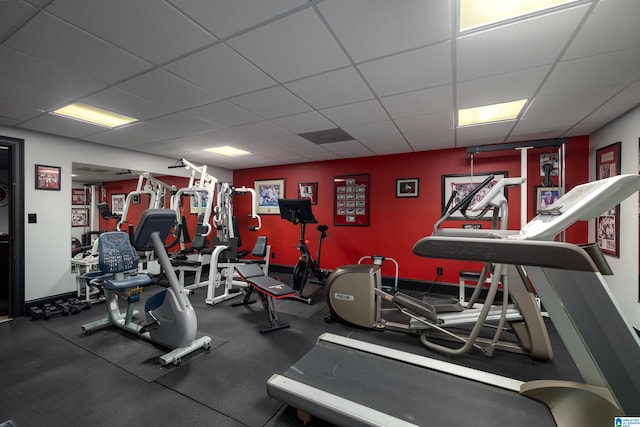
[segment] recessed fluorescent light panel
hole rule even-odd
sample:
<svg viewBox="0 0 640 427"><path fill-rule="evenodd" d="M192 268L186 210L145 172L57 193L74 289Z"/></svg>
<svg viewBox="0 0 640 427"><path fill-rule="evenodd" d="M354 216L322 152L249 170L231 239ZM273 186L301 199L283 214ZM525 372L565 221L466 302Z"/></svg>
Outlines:
<svg viewBox="0 0 640 427"><path fill-rule="evenodd" d="M241 156L251 154L250 152L240 149L235 148L230 146L221 146L219 147L209 148L204 150L206 151L222 155L231 157L236 156Z"/></svg>
<svg viewBox="0 0 640 427"><path fill-rule="evenodd" d="M105 127L113 128L138 121L137 119L116 113L96 107L82 103L74 103L56 110L52 112L53 114L93 124Z"/></svg>
<svg viewBox="0 0 640 427"><path fill-rule="evenodd" d="M517 118L528 99L526 99L478 107L458 110L458 127L487 123L510 120Z"/></svg>
<svg viewBox="0 0 640 427"><path fill-rule="evenodd" d="M499 22L506 21L565 5L579 1L577 0L528 0L524 1L520 0L459 0L459 32L463 32L495 24Z"/></svg>

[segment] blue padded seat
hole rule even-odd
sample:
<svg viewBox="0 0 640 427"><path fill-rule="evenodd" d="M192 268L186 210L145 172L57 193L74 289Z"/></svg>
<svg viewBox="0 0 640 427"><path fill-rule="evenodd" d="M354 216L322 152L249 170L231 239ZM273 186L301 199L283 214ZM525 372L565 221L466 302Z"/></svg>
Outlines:
<svg viewBox="0 0 640 427"><path fill-rule="evenodd" d="M113 276L106 280L105 288L111 290L126 289L151 284L151 278L145 274L136 274L138 267L139 256L135 248L131 245L128 234L120 231L102 233L99 237L99 252L98 267L101 272L106 275L114 275L118 273L127 273L131 274L117 279Z"/></svg>

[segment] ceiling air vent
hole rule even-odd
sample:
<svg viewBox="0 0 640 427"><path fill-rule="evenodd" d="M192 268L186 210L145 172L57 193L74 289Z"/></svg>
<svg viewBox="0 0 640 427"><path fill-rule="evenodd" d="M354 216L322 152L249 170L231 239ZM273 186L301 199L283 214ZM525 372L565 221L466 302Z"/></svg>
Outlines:
<svg viewBox="0 0 640 427"><path fill-rule="evenodd" d="M343 130L339 128L332 128L334 129L329 129L317 131L298 134L300 136L306 139L315 144L321 145L322 144L340 142L345 141L354 140L354 138Z"/></svg>

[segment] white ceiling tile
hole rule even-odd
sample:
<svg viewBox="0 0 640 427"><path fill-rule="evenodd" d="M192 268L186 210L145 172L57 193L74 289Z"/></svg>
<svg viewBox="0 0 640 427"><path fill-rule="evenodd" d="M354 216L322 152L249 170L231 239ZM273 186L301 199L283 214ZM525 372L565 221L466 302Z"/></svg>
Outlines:
<svg viewBox="0 0 640 427"><path fill-rule="evenodd" d="M453 130L454 126L454 117L452 112L442 112L433 114L405 117L394 120L400 131L405 134L413 132L418 133L428 133L434 130L441 130L446 129Z"/></svg>
<svg viewBox="0 0 640 427"><path fill-rule="evenodd" d="M262 118L247 111L227 101L217 102L190 109L183 111L184 114L190 115L214 123L220 127L225 127L234 126L254 122L261 121Z"/></svg>
<svg viewBox="0 0 640 427"><path fill-rule="evenodd" d="M531 99L536 92L550 68L550 66L543 66L529 69L499 74L487 77L462 82L457 85L457 109L468 108L523 99Z"/></svg>
<svg viewBox="0 0 640 427"><path fill-rule="evenodd" d="M457 146L465 146L485 144L498 143L504 142L507 136L513 127L515 123L514 121L508 121L504 122L494 123L475 126L470 126L457 128L456 132L457 142Z"/></svg>
<svg viewBox="0 0 640 427"><path fill-rule="evenodd" d="M0 48L0 78L21 83L25 85L51 93L63 96L68 99L78 97L97 90L104 87L104 83L85 77L73 72L65 70L60 67L41 61L32 58L23 54L4 48Z"/></svg>
<svg viewBox="0 0 640 427"><path fill-rule="evenodd" d="M41 111L24 107L11 103L0 102L0 116L1 116L7 119L12 119L16 121L16 122L20 122L32 119L44 113L41 112Z"/></svg>
<svg viewBox="0 0 640 427"><path fill-rule="evenodd" d="M433 150L451 148L455 148L455 135L453 127L448 129L431 129L427 132L423 131L409 131L405 132L405 136L409 142L410 146L416 151Z"/></svg>
<svg viewBox="0 0 640 427"><path fill-rule="evenodd" d="M2 1L0 4L0 40L4 40L7 36L30 18L37 10L27 3L20 1Z"/></svg>
<svg viewBox="0 0 640 427"><path fill-rule="evenodd" d="M118 87L164 105L180 110L217 101L218 97L193 84L182 79L162 69L154 69L154 70L128 80L117 86Z"/></svg>
<svg viewBox="0 0 640 427"><path fill-rule="evenodd" d="M380 98L382 103L393 119L412 116L429 114L447 111L451 111L453 107L453 94L452 87L448 85L439 87Z"/></svg>
<svg viewBox="0 0 640 427"><path fill-rule="evenodd" d="M328 0L318 4L318 8L340 40L353 60L358 62L442 41L451 36L451 5L449 0L405 0L399 1L377 0Z"/></svg>
<svg viewBox="0 0 640 427"><path fill-rule="evenodd" d="M640 77L640 47L583 58L560 62L552 74L547 80L541 89L540 94L558 92L579 90L630 82ZM611 67L612 63L616 63L616 67Z"/></svg>
<svg viewBox="0 0 640 427"><path fill-rule="evenodd" d="M164 68L173 73L214 94L224 98L253 91L274 85L276 82L224 45L220 44L196 53L166 65Z"/></svg>
<svg viewBox="0 0 640 427"><path fill-rule="evenodd" d="M345 141L332 143L323 144L322 147L334 153L346 156L350 156L354 157L359 155L366 156L371 155L371 150L366 147L359 142L354 140L349 141Z"/></svg>
<svg viewBox="0 0 640 427"><path fill-rule="evenodd" d="M188 135L190 136L176 138L162 141L153 142L136 146L135 149L145 151L145 150L152 151L158 154L167 155L175 155L180 153L197 151L212 147L211 141L201 137L198 135Z"/></svg>
<svg viewBox="0 0 640 427"><path fill-rule="evenodd" d="M587 10L589 6L583 6L508 25L499 27L459 38L456 45L457 61L457 79L461 81L516 70L530 68L553 63L557 58Z"/></svg>
<svg viewBox="0 0 640 427"><path fill-rule="evenodd" d="M572 42L563 56L563 60L577 58L640 46L640 23L638 19L640 15L640 3L636 0L618 0L614 1L600 1L596 6L595 11L591 14L578 35ZM611 33L614 37L602 37L607 33ZM615 25L615 30L611 28Z"/></svg>
<svg viewBox="0 0 640 427"><path fill-rule="evenodd" d="M213 131L201 133L200 136L212 141L222 143L228 143L235 146L244 142L260 141L260 140L290 135L292 133L267 121L260 122L249 124L228 128L218 129Z"/></svg>
<svg viewBox="0 0 640 427"><path fill-rule="evenodd" d="M51 114L44 114L40 116L20 124L19 127L44 132L55 132L55 134L74 138L78 138L83 136L89 134L105 129L105 128L76 120L65 118Z"/></svg>
<svg viewBox="0 0 640 427"><path fill-rule="evenodd" d="M78 0L54 1L47 7L47 11L146 60L157 65L181 55L186 51L197 49L215 41L215 38L182 14L164 2L153 0L111 0L107 2Z"/></svg>
<svg viewBox="0 0 640 427"><path fill-rule="evenodd" d="M420 89L443 85L452 84L451 45L449 41L380 59L359 65L362 74L378 96L385 96Z"/></svg>
<svg viewBox="0 0 640 427"><path fill-rule="evenodd" d="M299 80L284 85L302 99L316 109L320 109L372 99L374 95L359 75L352 67L346 68Z"/></svg>
<svg viewBox="0 0 640 427"><path fill-rule="evenodd" d="M314 111L283 117L271 120L273 122L296 134L334 128L337 126L319 113Z"/></svg>
<svg viewBox="0 0 640 427"><path fill-rule="evenodd" d="M547 117L568 112L581 112L585 115L597 108L622 90L626 86L622 85L609 86L599 87L582 91L575 91L540 95L536 97L531 105L527 110L523 118L528 119L543 116Z"/></svg>
<svg viewBox="0 0 640 427"><path fill-rule="evenodd" d="M12 126L16 126L22 121L13 119L0 116L0 125Z"/></svg>
<svg viewBox="0 0 640 427"><path fill-rule="evenodd" d="M344 130L364 145L368 146L373 145L377 146L384 145L404 144L406 149L407 143L392 121L382 121L347 127Z"/></svg>
<svg viewBox="0 0 640 427"><path fill-rule="evenodd" d="M111 87L111 88L101 91L93 95L80 99L81 102L121 114L136 118L140 120L145 120L174 112L175 110L117 88Z"/></svg>
<svg viewBox="0 0 640 427"><path fill-rule="evenodd" d="M253 26L287 12L292 9L302 6L306 3L305 0L262 0L258 1L252 0L168 0L175 6L218 37L223 38L249 27Z"/></svg>
<svg viewBox="0 0 640 427"><path fill-rule="evenodd" d="M280 82L284 82L350 65L348 60L312 9L305 9L299 12L229 40L227 43L271 76Z"/></svg>
<svg viewBox="0 0 640 427"><path fill-rule="evenodd" d="M380 104L379 100L371 100L340 106L324 109L320 111L321 113L339 126L344 127L378 121L388 120L389 117Z"/></svg>
<svg viewBox="0 0 640 427"><path fill-rule="evenodd" d="M561 112L551 113L547 115L542 115L529 118L524 118L519 121L513 130L510 136L509 140L522 140L522 138L532 134L543 125L547 129L552 132L563 134L572 126L580 122L585 117L585 113L574 111ZM535 138L539 140L544 138Z"/></svg>
<svg viewBox="0 0 640 427"><path fill-rule="evenodd" d="M131 75L150 68L150 64L89 34L44 13L40 13L14 34L5 44L10 47L30 55L42 58L61 67L73 70L80 74L108 83L115 83Z"/></svg>
<svg viewBox="0 0 640 427"><path fill-rule="evenodd" d="M26 86L16 82L0 79L0 92L3 100L9 103L28 108L47 111L53 110L69 103L70 99L54 94L45 92L38 89Z"/></svg>
<svg viewBox="0 0 640 427"><path fill-rule="evenodd" d="M251 112L267 119L270 119L310 111L312 108L295 96L281 86L276 86L270 88L244 95L232 98L230 101Z"/></svg>

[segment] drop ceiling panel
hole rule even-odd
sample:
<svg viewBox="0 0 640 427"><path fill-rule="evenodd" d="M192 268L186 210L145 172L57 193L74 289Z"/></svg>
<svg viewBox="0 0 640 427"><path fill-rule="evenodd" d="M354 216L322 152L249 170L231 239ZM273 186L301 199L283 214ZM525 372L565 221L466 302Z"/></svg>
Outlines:
<svg viewBox="0 0 640 427"><path fill-rule="evenodd" d="M189 135L191 136L181 137L164 141L153 142L136 146L134 149L145 152L151 152L162 155L174 156L180 153L197 151L213 147L212 142L197 135Z"/></svg>
<svg viewBox="0 0 640 427"><path fill-rule="evenodd" d="M165 69L206 90L220 97L229 97L261 89L276 84L273 80L226 46L221 44L198 52L164 66Z"/></svg>
<svg viewBox="0 0 640 427"><path fill-rule="evenodd" d="M586 115L606 102L624 89L624 85L609 86L599 87L582 91L576 91L539 95L528 109L524 118L533 118L541 116L548 116L556 114L560 114L568 111L579 112Z"/></svg>
<svg viewBox="0 0 640 427"><path fill-rule="evenodd" d="M314 108L319 109L357 102L371 99L375 96L352 66L342 69L295 81L285 85L287 88Z"/></svg>
<svg viewBox="0 0 640 427"><path fill-rule="evenodd" d="M2 1L0 4L0 40L2 40L21 25L35 13L35 9L27 3L20 1Z"/></svg>
<svg viewBox="0 0 640 427"><path fill-rule="evenodd" d="M197 49L215 41L214 37L165 2L154 0L111 0L106 2L78 0L53 1L47 8L47 11L105 40L155 64L160 64L181 55L186 51Z"/></svg>
<svg viewBox="0 0 640 427"><path fill-rule="evenodd" d="M170 0L168 1L219 38L224 38L237 32L286 13L294 8L302 6L307 2L303 0L235 0L231 1L225 0L203 0L199 1L187 0Z"/></svg>
<svg viewBox="0 0 640 427"><path fill-rule="evenodd" d="M549 71L550 66L543 66L517 71L499 74L487 77L462 82L457 85L457 108L468 108L523 99L531 99Z"/></svg>
<svg viewBox="0 0 640 427"><path fill-rule="evenodd" d="M405 0L399 1L377 0L328 0L318 4L318 8L355 62L359 62L378 57L442 41L451 36L451 16L452 6L449 0Z"/></svg>
<svg viewBox="0 0 640 427"><path fill-rule="evenodd" d="M115 83L131 75L149 68L150 64L87 33L46 14L40 13L14 34L5 44L10 47L32 56L38 57L64 68L69 69L88 77L108 83Z"/></svg>
<svg viewBox="0 0 640 427"><path fill-rule="evenodd" d="M462 81L494 74L539 66L553 63L559 56L562 50L577 27L589 6L582 6L516 24L503 26L462 37L457 40L457 79Z"/></svg>
<svg viewBox="0 0 640 427"><path fill-rule="evenodd" d="M371 151L366 147L357 141L344 141L340 142L323 144L323 148L337 154L350 156L355 155L361 155L365 156L371 154Z"/></svg>
<svg viewBox="0 0 640 427"><path fill-rule="evenodd" d="M271 76L280 82L285 82L349 65L348 60L327 30L312 9L306 9L293 15L288 16L269 24L229 40L227 43Z"/></svg>
<svg viewBox="0 0 640 427"><path fill-rule="evenodd" d="M319 113L315 111L305 112L307 113L296 114L271 120L272 122L296 134L297 134L335 128L336 125Z"/></svg>
<svg viewBox="0 0 640 427"><path fill-rule="evenodd" d="M268 119L285 116L310 111L312 108L281 86L275 86L257 92L232 98L231 102L263 118Z"/></svg>
<svg viewBox="0 0 640 427"><path fill-rule="evenodd" d="M545 115L523 119L519 121L510 136L511 139L519 140L518 137L529 135L538 127L543 124L548 129L562 132L563 133L570 129L574 125L584 119L585 115L584 113L573 111L569 111L565 112Z"/></svg>
<svg viewBox="0 0 640 427"><path fill-rule="evenodd" d="M62 106L70 102L69 99L50 93L44 92L38 89L26 86L16 82L11 82L0 78L0 93L2 93L2 99L8 103L33 109L49 111Z"/></svg>
<svg viewBox="0 0 640 427"><path fill-rule="evenodd" d="M207 91L162 69L155 69L149 72L133 78L122 83L118 87L164 105L180 110L201 105L206 104L219 100L220 98Z"/></svg>
<svg viewBox="0 0 640 427"><path fill-rule="evenodd" d="M385 144L404 144L406 150L407 144L402 135L398 130L392 121L383 121L347 127L344 130L363 144L367 146L377 146Z"/></svg>
<svg viewBox="0 0 640 427"><path fill-rule="evenodd" d="M185 114L193 116L213 123L220 127L227 127L261 121L262 118L246 110L226 101L217 102L190 109L184 111Z"/></svg>
<svg viewBox="0 0 640 427"><path fill-rule="evenodd" d="M207 139L218 143L231 144L235 145L245 142L251 142L270 138L286 136L292 133L280 127L266 121L261 122L249 124L206 132L201 133L200 136Z"/></svg>
<svg viewBox="0 0 640 427"><path fill-rule="evenodd" d="M411 147L416 151L421 151L443 149L450 149L456 147L454 130L452 129L429 129L429 131L422 131L416 130L404 132L405 136L408 140Z"/></svg>
<svg viewBox="0 0 640 427"><path fill-rule="evenodd" d="M453 110L453 95L452 86L447 85L434 88L415 91L381 98L382 103L393 119L424 114L430 114Z"/></svg>
<svg viewBox="0 0 640 427"><path fill-rule="evenodd" d="M38 116L44 114L38 110L22 107L13 103L0 102L0 116L9 119L16 121L16 123L32 119Z"/></svg>
<svg viewBox="0 0 640 427"><path fill-rule="evenodd" d="M442 43L361 64L359 68L377 96L385 96L420 89L444 85L452 84L451 45L448 41Z"/></svg>
<svg viewBox="0 0 640 427"><path fill-rule="evenodd" d="M162 105L138 96L117 88L112 87L87 97L79 99L81 102L121 114L136 118L140 120L145 120L175 112L175 110L166 106Z"/></svg>
<svg viewBox="0 0 640 427"><path fill-rule="evenodd" d="M583 58L560 62L552 74L545 83L540 92L541 94L588 89L596 87L627 83L640 78L640 47ZM617 64L613 68L611 64Z"/></svg>
<svg viewBox="0 0 640 427"><path fill-rule="evenodd" d="M591 15L581 29L580 33L571 44L563 56L563 60L577 58L640 46L640 23L638 19L640 15L640 2L633 0L620 0L618 1L600 1ZM602 35L612 33L613 37L605 37Z"/></svg>
<svg viewBox="0 0 640 427"><path fill-rule="evenodd" d="M104 83L80 75L49 63L37 60L21 53L4 48L0 48L0 77L7 80L18 82L24 85L69 98L75 98L97 90L104 87Z"/></svg>
<svg viewBox="0 0 640 427"><path fill-rule="evenodd" d="M389 117L378 100L371 100L340 106L321 110L320 112L334 123L340 127L344 127L379 121L388 120Z"/></svg>
<svg viewBox="0 0 640 427"><path fill-rule="evenodd" d="M507 136L515 124L513 120L512 121L504 122L459 128L457 130L457 146L465 146L481 144L500 143L504 142Z"/></svg>

